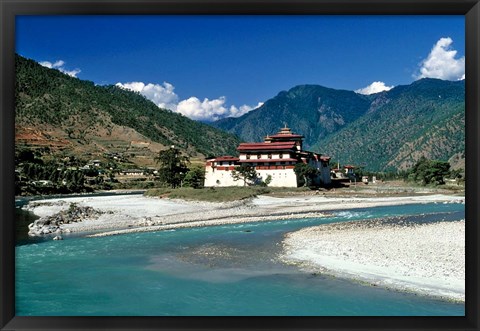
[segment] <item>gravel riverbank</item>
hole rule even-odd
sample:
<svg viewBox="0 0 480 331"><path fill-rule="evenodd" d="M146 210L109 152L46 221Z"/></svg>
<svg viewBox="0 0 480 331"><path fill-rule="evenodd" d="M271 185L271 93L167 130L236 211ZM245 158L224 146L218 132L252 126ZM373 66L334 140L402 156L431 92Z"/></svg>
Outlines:
<svg viewBox="0 0 480 331"><path fill-rule="evenodd" d="M200 202L193 202L147 197L140 195L111 195L113 196L81 197L70 197L40 200L33 201L22 207L41 217L45 218L69 209L72 204L81 207L90 207L97 212L95 217L89 218L82 218L82 222L64 222L60 224L58 233L67 232L100 232L92 236L102 236L136 232L157 231L177 228L263 221L282 219L314 217L322 217L335 210L433 202L441 203L449 202L464 203L464 197L458 196L436 195L401 197L374 197L370 198L344 197L326 197L313 195L285 197L279 198L267 196L260 196L253 199L224 203Z"/></svg>
<svg viewBox="0 0 480 331"><path fill-rule="evenodd" d="M383 220L370 220L331 224L307 228L287 234L283 242L284 253L281 258L284 262L298 265L312 272L322 272L363 281L375 286L381 286L459 301L465 301L465 221L443 222L416 224L405 222L403 217Z"/></svg>
<svg viewBox="0 0 480 331"><path fill-rule="evenodd" d="M58 234L65 232L100 232L92 236L102 236L136 232L158 231L184 227L206 226L223 224L252 222L294 218L317 217L328 215L330 211L335 210L433 202L441 203L450 202L464 203L464 197L443 195L438 194L423 196L359 198L354 197L346 198L327 197L311 195L276 198L268 196L260 196L253 199L224 203L202 202L194 202L147 197L140 195L120 195L89 197L70 197L40 200L35 200L22 207L43 218L68 210L72 204L81 207L90 207L97 211L96 216L91 218L83 218L81 222L65 222L59 225Z"/></svg>

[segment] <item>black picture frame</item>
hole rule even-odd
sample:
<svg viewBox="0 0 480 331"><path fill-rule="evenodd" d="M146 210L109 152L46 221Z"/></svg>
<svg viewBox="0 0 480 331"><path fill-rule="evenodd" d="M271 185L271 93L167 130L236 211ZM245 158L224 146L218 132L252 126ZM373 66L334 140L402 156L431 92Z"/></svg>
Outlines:
<svg viewBox="0 0 480 331"><path fill-rule="evenodd" d="M296 0L145 0L141 1L119 0L72 0L0 0L1 44L0 70L1 78L0 98L1 102L0 121L0 194L1 276L0 329L5 330L168 330L192 329L215 330L221 329L254 330L284 329L289 330L363 330L380 329L411 330L416 329L447 330L479 330L479 246L478 207L480 152L479 146L480 124L478 113L480 109L479 69L480 55L480 5L478 0ZM60 15L185 14L206 14L223 15L232 14L275 15L279 14L380 15L465 15L466 29L466 171L466 302L465 317L31 317L15 316L14 186L14 93L15 15L44 15Z"/></svg>

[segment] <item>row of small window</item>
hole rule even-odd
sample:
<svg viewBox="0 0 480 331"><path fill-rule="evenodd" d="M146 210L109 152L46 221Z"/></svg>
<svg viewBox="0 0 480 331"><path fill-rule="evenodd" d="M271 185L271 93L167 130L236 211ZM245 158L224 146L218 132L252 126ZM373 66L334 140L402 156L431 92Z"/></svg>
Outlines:
<svg viewBox="0 0 480 331"><path fill-rule="evenodd" d="M257 154L257 159L261 159L262 157L262 155L261 154ZM272 154L268 154L267 157L268 159L272 159ZM247 159L250 159L251 157L250 153L249 155L248 153L246 156ZM284 156L283 154L279 154L279 158L283 158Z"/></svg>
<svg viewBox="0 0 480 331"><path fill-rule="evenodd" d="M283 177L281 176L286 177L287 177L287 173L278 173L278 177ZM275 177L275 173L273 173L269 176Z"/></svg>

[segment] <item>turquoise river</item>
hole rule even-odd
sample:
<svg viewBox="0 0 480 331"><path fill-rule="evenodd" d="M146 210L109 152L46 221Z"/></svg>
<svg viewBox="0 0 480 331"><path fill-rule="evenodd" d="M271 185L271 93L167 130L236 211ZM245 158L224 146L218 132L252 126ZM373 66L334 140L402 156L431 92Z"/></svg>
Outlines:
<svg viewBox="0 0 480 331"><path fill-rule="evenodd" d="M105 237L89 238L78 236L66 236L64 241L24 241L16 245L16 315L23 316L273 316L465 316L465 305L364 285L354 281L321 274L312 274L281 262L276 258L281 251L281 242L285 233L320 224L394 216L403 216L415 222L453 221L465 218L464 204L416 204L399 206L360 209L337 212L328 218L298 219L141 233Z"/></svg>

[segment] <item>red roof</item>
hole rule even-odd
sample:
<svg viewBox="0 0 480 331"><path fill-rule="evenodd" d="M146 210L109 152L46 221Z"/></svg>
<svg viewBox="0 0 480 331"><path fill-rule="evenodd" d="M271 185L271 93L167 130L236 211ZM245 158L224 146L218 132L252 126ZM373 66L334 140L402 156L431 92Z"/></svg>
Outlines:
<svg viewBox="0 0 480 331"><path fill-rule="evenodd" d="M323 162L324 160L327 161L331 159L331 157L327 156L321 156L320 158Z"/></svg>
<svg viewBox="0 0 480 331"><path fill-rule="evenodd" d="M347 165L345 165L344 168L351 169L355 168L355 166Z"/></svg>
<svg viewBox="0 0 480 331"><path fill-rule="evenodd" d="M238 157L226 156L222 156L212 159L207 160L209 161L238 161L239 159Z"/></svg>
<svg viewBox="0 0 480 331"><path fill-rule="evenodd" d="M286 150L293 149L295 146L295 142L278 142L268 143L262 142L264 143L242 143L238 146L237 150L241 151L245 151L250 150L250 151L261 150L263 151L268 150Z"/></svg>

